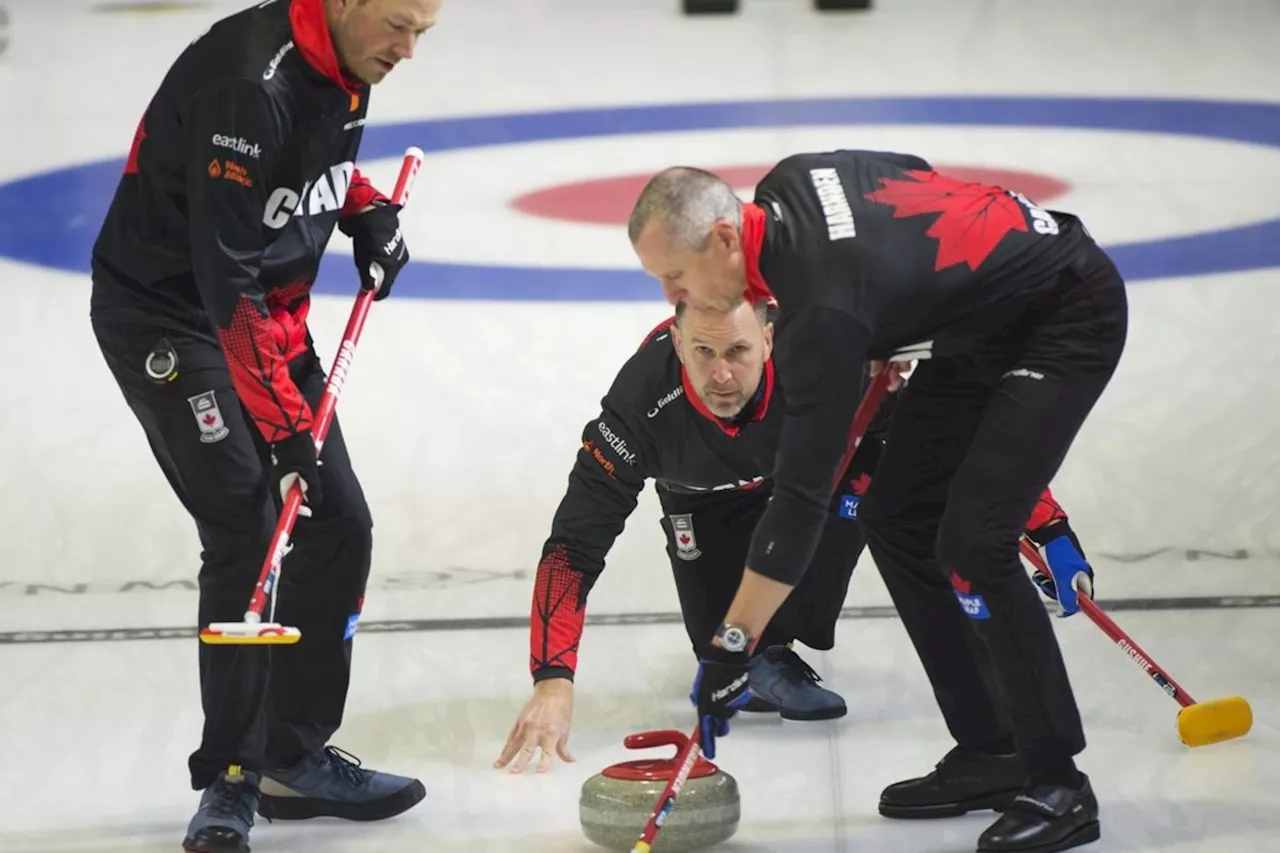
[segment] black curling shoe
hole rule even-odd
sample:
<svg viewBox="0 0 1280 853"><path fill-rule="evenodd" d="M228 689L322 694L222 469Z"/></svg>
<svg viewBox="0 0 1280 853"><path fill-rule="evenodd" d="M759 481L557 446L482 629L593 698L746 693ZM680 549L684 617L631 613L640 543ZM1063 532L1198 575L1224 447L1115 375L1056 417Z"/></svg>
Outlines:
<svg viewBox="0 0 1280 853"><path fill-rule="evenodd" d="M879 813L884 817L904 819L921 819L953 817L980 810L1004 810L1027 784L1027 772L1024 760L1018 755L1000 756L956 746L938 763L935 771L925 776L893 784L884 789L879 802Z"/></svg>
<svg viewBox="0 0 1280 853"><path fill-rule="evenodd" d="M1081 773L1082 781L1078 788L1032 780L1016 797L1001 817L979 837L977 853L1055 853L1100 840L1099 807L1087 776Z"/></svg>

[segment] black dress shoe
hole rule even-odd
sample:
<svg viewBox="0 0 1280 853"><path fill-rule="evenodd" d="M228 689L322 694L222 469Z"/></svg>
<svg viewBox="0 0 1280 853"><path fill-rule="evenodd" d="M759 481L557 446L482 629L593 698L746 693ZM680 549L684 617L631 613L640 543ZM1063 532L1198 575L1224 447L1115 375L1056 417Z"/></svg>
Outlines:
<svg viewBox="0 0 1280 853"><path fill-rule="evenodd" d="M883 790L879 804L879 813L885 817L905 819L941 818L959 816L975 810L1004 810L1027 784L1027 770L1024 760L1018 755L1002 756L956 747L937 764L935 771L926 776L893 784Z"/></svg>
<svg viewBox="0 0 1280 853"><path fill-rule="evenodd" d="M1012 803L1000 818L980 836L977 848L978 853L1055 853L1099 840L1101 834L1098 816L1099 808L1087 776L1081 773L1082 783L1078 788L1034 781L1015 797Z"/></svg>

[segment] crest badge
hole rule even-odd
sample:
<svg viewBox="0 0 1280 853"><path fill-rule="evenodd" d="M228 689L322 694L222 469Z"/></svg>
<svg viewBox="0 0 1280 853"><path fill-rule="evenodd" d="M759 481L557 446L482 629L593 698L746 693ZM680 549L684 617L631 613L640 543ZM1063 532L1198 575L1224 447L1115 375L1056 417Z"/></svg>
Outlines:
<svg viewBox="0 0 1280 853"><path fill-rule="evenodd" d="M202 443L214 443L222 440L230 433L225 424L216 399L215 392L211 390L188 398L189 403L201 432L200 439Z"/></svg>
<svg viewBox="0 0 1280 853"><path fill-rule="evenodd" d="M697 545L691 514L675 514L669 516L672 524L677 557L683 560L690 561L694 560L702 555Z"/></svg>

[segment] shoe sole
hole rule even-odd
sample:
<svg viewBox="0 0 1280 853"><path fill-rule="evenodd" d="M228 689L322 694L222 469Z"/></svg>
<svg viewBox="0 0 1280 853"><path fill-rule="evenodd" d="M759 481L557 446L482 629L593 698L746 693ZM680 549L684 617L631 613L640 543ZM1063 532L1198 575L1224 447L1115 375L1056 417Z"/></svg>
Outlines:
<svg viewBox="0 0 1280 853"><path fill-rule="evenodd" d="M846 716L847 712L847 705L833 708L821 709L814 711L796 711L783 709L779 712L781 717L786 720L799 721L816 721L836 719Z"/></svg>
<svg viewBox="0 0 1280 853"><path fill-rule="evenodd" d="M882 816L897 819L928 819L958 817L973 811L990 810L1002 812L1007 809L1022 789L1018 788L957 802L913 806L901 806L883 802L879 802L878 811Z"/></svg>
<svg viewBox="0 0 1280 853"><path fill-rule="evenodd" d="M227 845L208 843L189 837L185 837L182 844L184 853L251 853L249 844L242 842L231 845Z"/></svg>
<svg viewBox="0 0 1280 853"><path fill-rule="evenodd" d="M1019 847L993 846L979 846L975 849L980 853L1056 853L1101 840L1100 822L1095 820L1085 824L1078 828L1066 837L1049 845Z"/></svg>
<svg viewBox="0 0 1280 853"><path fill-rule="evenodd" d="M320 817L331 817L360 822L384 820L398 815L410 809L425 798L426 794L424 783L416 781L392 795L377 801L349 802L316 799L304 797L283 797L262 795L257 814L269 820L302 820Z"/></svg>

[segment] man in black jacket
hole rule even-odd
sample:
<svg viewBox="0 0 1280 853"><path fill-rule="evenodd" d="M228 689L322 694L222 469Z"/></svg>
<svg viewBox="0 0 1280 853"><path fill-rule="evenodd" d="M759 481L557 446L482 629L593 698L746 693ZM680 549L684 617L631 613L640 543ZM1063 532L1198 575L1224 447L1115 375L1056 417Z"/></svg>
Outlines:
<svg viewBox="0 0 1280 853"><path fill-rule="evenodd" d="M548 768L555 753L566 758L575 674L588 597L647 480L653 479L664 513L661 523L687 634L695 655L703 656L740 582L753 530L774 493L771 472L789 404L771 358L774 331L765 302L743 303L724 315L683 309L653 330L618 372L596 418L584 425L581 445L539 562L531 610L529 662L535 693L518 717L496 766L520 772L541 748L540 770ZM791 720L827 720L847 713L843 698L817 685L818 677L790 646L797 641L813 649L831 650L850 578L865 543L857 520L859 503L873 476L897 393L888 396L830 498L815 554L799 584L766 627L751 659L749 711L776 711ZM1052 566L1086 565L1064 513L1047 490L1026 525L1030 536L1063 540L1068 546L1048 552Z"/></svg>
<svg viewBox="0 0 1280 853"><path fill-rule="evenodd" d="M103 355L173 490L195 521L203 551L199 582L199 622L239 621L256 581L284 494L299 480L306 500L278 588L278 619L301 627L303 642L286 648L199 646L204 736L189 762L192 786L205 792L183 843L189 851L246 851L255 813L281 819L330 815L366 821L398 814L426 796L418 780L362 769L327 742L342 720L348 687L351 649L370 567L372 520L335 419L318 459L310 430L325 378L307 328L309 293L325 245L335 226L351 237L361 287L374 288L373 263L385 273L377 299L387 296L408 255L394 207L355 168L372 86L413 53L418 37L436 21L440 0L269 0L217 22L178 57L142 116L116 193L92 254L91 319Z"/></svg>
<svg viewBox="0 0 1280 853"><path fill-rule="evenodd" d="M929 776L891 786L882 794L881 813L901 817L959 814L974 808L1007 809L978 841L979 851L1059 851L1099 838L1098 806L1088 779L1072 760L1086 746L1079 712L1052 625L1026 580L1018 544L1028 518L1118 364L1127 334L1127 300L1123 279L1075 216L1043 209L1016 191L953 179L911 154L848 150L794 155L779 162L757 185L754 201L742 204L725 181L703 170L677 167L659 172L639 195L627 230L640 262L660 282L668 299L701 310L727 312L743 300L775 299L780 309L774 359L789 405L774 467L774 497L755 529L740 587L702 663L693 689L705 736L713 739L748 696L749 650L806 570L820 538L830 496L843 459L868 360L877 373L896 361L917 360L919 365L897 404L873 484L860 505L860 520L873 557L928 674L957 748ZM1065 608L1074 608L1077 583L1087 592L1087 574L1073 572L1056 585Z"/></svg>

